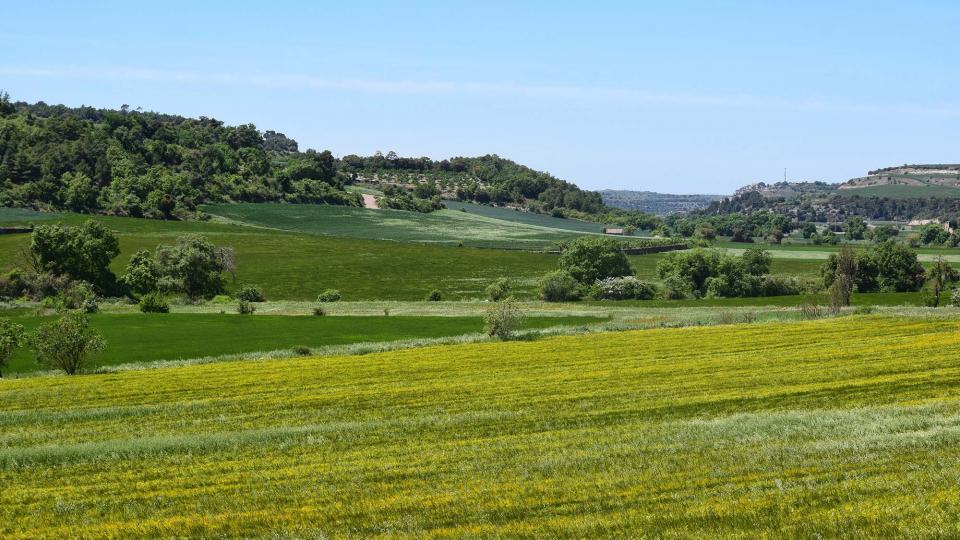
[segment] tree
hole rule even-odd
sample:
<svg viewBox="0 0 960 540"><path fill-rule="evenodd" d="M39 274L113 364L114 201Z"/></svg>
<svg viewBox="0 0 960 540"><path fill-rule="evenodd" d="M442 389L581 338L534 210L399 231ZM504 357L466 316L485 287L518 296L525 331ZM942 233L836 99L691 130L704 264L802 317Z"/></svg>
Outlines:
<svg viewBox="0 0 960 540"><path fill-rule="evenodd" d="M2 369L4 369L16 348L22 345L24 341L24 330L22 326L14 323L6 319L0 319L0 378L2 378Z"/></svg>
<svg viewBox="0 0 960 540"><path fill-rule="evenodd" d="M550 302L558 302L574 300L578 300L581 296L578 289L578 282L570 274L563 270L558 270L544 275L541 279L538 286L538 291L541 299Z"/></svg>
<svg viewBox="0 0 960 540"><path fill-rule="evenodd" d="M486 294L489 300L496 302L504 300L509 296L512 288L510 281L506 278L499 278L488 286L485 291Z"/></svg>
<svg viewBox="0 0 960 540"><path fill-rule="evenodd" d="M72 227L59 224L37 226L32 233L30 249L38 264L38 270L50 272L56 275L66 275L74 279L86 281L94 285L99 293L106 294L113 292L116 286L116 278L109 268L110 261L119 254L119 242L114 234L97 221L89 220L80 226Z"/></svg>
<svg viewBox="0 0 960 540"><path fill-rule="evenodd" d="M222 292L224 288L224 280L221 274L224 268L221 253L211 242L201 235L189 234L178 238L175 246L163 245L157 247L155 258L159 273L158 286L162 291L181 292L192 298L211 297Z"/></svg>
<svg viewBox="0 0 960 540"><path fill-rule="evenodd" d="M742 257L747 273L756 276L761 276L769 273L772 258L769 252L759 247L752 247L745 250Z"/></svg>
<svg viewBox="0 0 960 540"><path fill-rule="evenodd" d="M98 191L90 177L80 172L75 173L65 173L60 181L66 184L66 192L64 201L67 208L77 213L88 212L93 212L98 209L98 205L97 201Z"/></svg>
<svg viewBox="0 0 960 540"><path fill-rule="evenodd" d="M148 250L138 250L131 258L126 267L125 273L121 276L120 281L133 292L139 294L145 294L158 290L159 270L156 262Z"/></svg>
<svg viewBox="0 0 960 540"><path fill-rule="evenodd" d="M925 245L938 245L946 243L950 237L950 233L942 225L935 223L930 223L923 227L920 232L920 241Z"/></svg>
<svg viewBox="0 0 960 540"><path fill-rule="evenodd" d="M878 285L882 291L899 292L917 291L923 286L925 272L918 260L916 252L904 244L891 240L875 247L871 254L878 270Z"/></svg>
<svg viewBox="0 0 960 540"><path fill-rule="evenodd" d="M890 225L880 225L870 230L869 235L874 242L878 243L882 243L891 238L895 237L899 234L899 230L896 226Z"/></svg>
<svg viewBox="0 0 960 540"><path fill-rule="evenodd" d="M817 233L817 228L815 224L811 222L805 222L801 229L801 231L803 238L808 239L812 237L813 235Z"/></svg>
<svg viewBox="0 0 960 540"><path fill-rule="evenodd" d="M857 272L857 263L855 254L850 246L842 246L835 258L835 273L833 281L829 288L832 309L834 313L838 313L842 307L850 306L851 302L851 298Z"/></svg>
<svg viewBox="0 0 960 540"><path fill-rule="evenodd" d="M960 275L942 256L938 256L934 263L927 272L931 289L931 299L932 307L938 307L941 294L944 288L947 284L956 282L960 279Z"/></svg>
<svg viewBox="0 0 960 540"><path fill-rule="evenodd" d="M105 348L106 343L99 333L90 328L88 319L85 315L78 313L69 313L56 321L40 326L32 338L32 344L39 363L48 367L62 370L69 375L77 374L85 367L91 357Z"/></svg>
<svg viewBox="0 0 960 540"><path fill-rule="evenodd" d="M561 252L560 261L560 268L580 283L585 284L592 284L598 280L610 277L618 277L632 275L633 271L626 256L614 240L602 238L579 238L564 247Z"/></svg>
<svg viewBox="0 0 960 540"><path fill-rule="evenodd" d="M845 224L845 229L846 237L851 240L862 240L867 229L867 225L861 216L852 216Z"/></svg>

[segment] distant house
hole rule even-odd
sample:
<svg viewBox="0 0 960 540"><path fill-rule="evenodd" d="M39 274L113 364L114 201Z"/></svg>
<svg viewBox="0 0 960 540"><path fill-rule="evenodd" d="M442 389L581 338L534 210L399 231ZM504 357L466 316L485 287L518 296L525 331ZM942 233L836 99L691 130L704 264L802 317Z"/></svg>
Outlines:
<svg viewBox="0 0 960 540"><path fill-rule="evenodd" d="M604 233L602 234L617 235L624 235L625 233L624 229L622 228L603 228L602 232Z"/></svg>

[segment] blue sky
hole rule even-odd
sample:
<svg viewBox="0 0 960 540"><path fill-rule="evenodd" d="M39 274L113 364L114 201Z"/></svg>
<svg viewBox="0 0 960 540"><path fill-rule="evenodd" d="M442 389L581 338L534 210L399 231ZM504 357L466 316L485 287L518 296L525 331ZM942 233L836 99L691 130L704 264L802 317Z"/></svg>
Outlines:
<svg viewBox="0 0 960 540"><path fill-rule="evenodd" d="M388 152L437 158L496 153L592 189L615 188L687 193L727 193L748 182L782 179L784 167L790 179L842 181L873 168L910 162L959 162L957 127L960 117L960 4L953 2L402 2L169 2L137 6L130 2L7 2L0 18L0 86L16 100L115 107L125 104L150 110L213 118L285 132L306 148L330 149L334 154Z"/></svg>

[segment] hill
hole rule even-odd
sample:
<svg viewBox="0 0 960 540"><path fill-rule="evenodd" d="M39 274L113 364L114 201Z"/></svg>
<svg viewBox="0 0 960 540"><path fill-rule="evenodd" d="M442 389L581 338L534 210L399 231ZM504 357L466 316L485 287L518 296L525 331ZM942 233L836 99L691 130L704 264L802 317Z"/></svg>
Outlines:
<svg viewBox="0 0 960 540"><path fill-rule="evenodd" d="M888 318L873 316L798 323L732 325L560 337L543 340L425 348L372 355L225 363L102 375L11 380L0 384L0 416L6 429L0 452L0 535L6 538L103 537L265 537L281 529L288 537L405 536L581 538L585 537L940 536L956 532L957 427L960 416L958 369L960 322L941 319Z"/></svg>
<svg viewBox="0 0 960 540"><path fill-rule="evenodd" d="M721 199L723 195L703 195L699 194L687 195L666 194L647 191L615 190L601 190L600 194L605 204L612 207L630 210L638 210L658 215L664 215L679 212L685 212L706 207L713 201Z"/></svg>

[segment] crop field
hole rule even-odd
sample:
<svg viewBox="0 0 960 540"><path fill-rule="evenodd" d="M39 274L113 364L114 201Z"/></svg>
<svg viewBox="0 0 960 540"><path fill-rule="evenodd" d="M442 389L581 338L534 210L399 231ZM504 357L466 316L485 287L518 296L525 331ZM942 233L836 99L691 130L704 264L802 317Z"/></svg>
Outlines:
<svg viewBox="0 0 960 540"><path fill-rule="evenodd" d="M223 536L306 537L415 536L456 537L874 537L878 536L947 537L959 535L960 490L960 322L949 319L890 318L871 316L804 322L655 330L396 351L368 356L225 363L89 376L0 381L0 482L0 536L8 538Z"/></svg>
<svg viewBox="0 0 960 540"><path fill-rule="evenodd" d="M889 184L839 190L836 192L842 196L884 197L896 199L919 198L960 198L960 187L932 184L921 185Z"/></svg>
<svg viewBox="0 0 960 540"><path fill-rule="evenodd" d="M453 246L463 245L473 247L542 250L558 242L575 238L584 233L531 224L506 221L477 213L443 210L427 214L387 209L375 210L339 206L276 204L225 204L203 206L206 212L241 223L304 233L364 239L426 243ZM592 232L599 233L602 226L594 225Z"/></svg>
<svg viewBox="0 0 960 540"><path fill-rule="evenodd" d="M165 360L192 359L249 352L289 349L299 346L311 347L454 336L483 331L483 322L481 316L400 316L328 317L271 315L257 316L241 316L234 314L184 314L146 315L138 314L100 314L91 317L91 325L103 335L107 342L107 349L95 359L91 367ZM524 320L524 328L533 329L559 325L578 325L605 320L597 317L529 317ZM3 372L8 375L42 370L28 350L20 349ZM53 319L49 317L8 317L29 330Z"/></svg>
<svg viewBox="0 0 960 540"><path fill-rule="evenodd" d="M232 224L189 222L168 222L129 218L94 216L119 234L121 253L110 266L116 274L122 273L128 259L138 249L153 249L158 243L172 243L178 235L191 232L203 234L216 244L231 246L235 249L238 265L237 282L261 285L269 299L311 300L328 287L339 289L347 300L377 299L388 300L422 300L432 289L440 289L447 299L478 298L490 282L500 277L509 277L516 282L518 294L531 294L540 275L557 267L556 255L491 249L449 247L416 243L370 240L279 231ZM0 235L0 270L6 270L18 263L20 249L29 245L29 234ZM70 224L80 223L91 216L72 214L57 214L62 222ZM22 218L5 222L16 224L32 221ZM6 210L0 208L0 223Z"/></svg>
<svg viewBox="0 0 960 540"><path fill-rule="evenodd" d="M445 200L444 204L452 211L464 211L472 215L482 216L505 221L554 229L584 233L600 233L606 225L598 223L566 218L560 218L549 215L520 211L510 208L490 206L467 202Z"/></svg>

